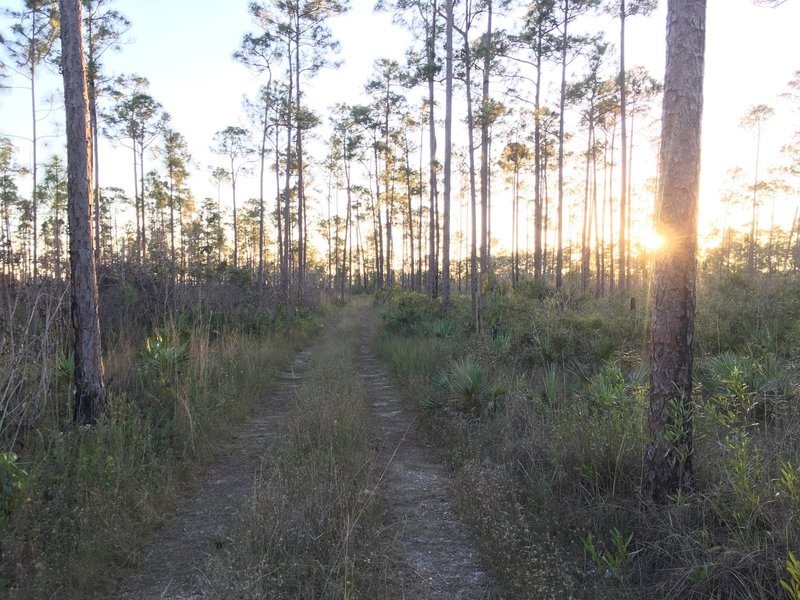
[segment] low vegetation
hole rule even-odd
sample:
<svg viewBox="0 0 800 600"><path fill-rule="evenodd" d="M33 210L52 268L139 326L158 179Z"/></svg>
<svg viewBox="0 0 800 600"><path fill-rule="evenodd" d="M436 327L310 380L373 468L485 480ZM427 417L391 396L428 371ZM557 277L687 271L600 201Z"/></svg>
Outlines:
<svg viewBox="0 0 800 600"><path fill-rule="evenodd" d="M648 315L631 310L631 302L615 297L599 299L523 285L514 293L500 283L484 297L483 334L471 334L470 306L457 302L447 314L436 300L404 291L375 299L386 325L377 348L422 414L429 436L456 470L462 516L473 525L491 571L512 597L747 598L779 597L797 587L797 550L800 546L800 410L797 403L800 378L795 362L800 346L794 324L800 307L800 288L793 279L735 274L705 279L699 293L695 369L695 448L696 489L657 507L641 500L643 450L647 443L646 412ZM649 306L644 291L634 306Z"/></svg>
<svg viewBox="0 0 800 600"><path fill-rule="evenodd" d="M70 405L71 363L64 323L64 307L44 288L34 300L18 297L7 330L18 334L13 343L6 339L1 378L9 384L0 403L5 409L0 427L4 447L16 450L0 453L0 596L11 598L85 598L112 585L123 568L134 565L137 552L150 533L166 517L180 490L181 482L208 461L226 439L226 432L268 393L275 376L318 329L322 313L303 309L290 313L253 300L244 291L209 287L205 304L179 307L174 317L159 316L157 297L144 293L134 278L130 282L105 288L106 366L109 393L108 410L95 428L74 427Z"/></svg>

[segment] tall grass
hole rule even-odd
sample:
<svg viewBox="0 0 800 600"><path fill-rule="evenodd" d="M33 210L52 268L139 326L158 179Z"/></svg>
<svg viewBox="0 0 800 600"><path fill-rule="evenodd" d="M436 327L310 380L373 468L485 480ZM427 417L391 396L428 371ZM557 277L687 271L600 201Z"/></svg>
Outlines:
<svg viewBox="0 0 800 600"><path fill-rule="evenodd" d="M50 352L63 359L33 362L47 394L44 409L28 408L28 414L38 409L40 418L27 425L17 425L21 433L5 439L7 444L16 443L19 465L26 471L24 496L0 528L0 596L12 598L86 598L99 590L108 589L123 568L135 561L137 550L174 503L182 480L217 451L227 429L246 414L269 391L273 378L318 328L313 315L283 320L280 325L254 335L230 326L213 330L213 312L182 322L178 319L150 332L129 331L127 335L107 335L107 350L104 357L109 393L108 410L95 428L75 428L70 421L68 353L63 350L63 337L50 336Z"/></svg>

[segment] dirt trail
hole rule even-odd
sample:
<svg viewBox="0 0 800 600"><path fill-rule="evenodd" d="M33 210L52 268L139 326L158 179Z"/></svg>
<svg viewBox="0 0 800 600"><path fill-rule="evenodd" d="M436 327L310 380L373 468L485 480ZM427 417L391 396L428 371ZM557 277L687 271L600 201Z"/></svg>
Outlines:
<svg viewBox="0 0 800 600"><path fill-rule="evenodd" d="M371 351L371 334L366 331L362 339L359 369L367 386L369 399L372 405L376 434L380 436L381 463L387 466L377 493L395 520L391 526L399 547L400 554L406 563L399 574L404 588L397 590L397 598L422 599L478 599L498 596L489 577L480 566L476 550L465 527L458 519L454 511L448 471L425 444L414 423L401 403L399 394L392 384L383 366Z"/></svg>
<svg viewBox="0 0 800 600"><path fill-rule="evenodd" d="M200 598L201 571L209 555L224 544L233 531L241 510L252 493L266 446L277 429L279 421L288 413L293 395L316 346L320 342L319 337L311 347L298 353L287 370L280 375L278 384L270 396L259 405L247 421L237 428L229 447L224 450L202 479L191 486L189 496L150 544L136 573L117 590L113 597L128 600L148 600L159 599L184 600ZM329 334L330 327L321 337Z"/></svg>
<svg viewBox="0 0 800 600"><path fill-rule="evenodd" d="M448 471L425 445L412 420L401 405L400 397L381 364L371 351L371 340L375 328L365 319L357 370L363 377L372 411L373 434L378 441L383 472L376 492L377 500L387 506L391 521L386 527L396 542L402 562L391 578L399 584L392 598L417 600L490 598L496 596L491 581L479 565L476 551L463 524L458 520L453 509ZM317 348L337 330L333 323L307 350L298 353L273 392L238 429L230 445L202 478L192 485L188 497L151 543L135 573L111 597L127 600L185 600L201 598L205 564L212 554L227 543L257 479L265 449L289 410L306 368Z"/></svg>

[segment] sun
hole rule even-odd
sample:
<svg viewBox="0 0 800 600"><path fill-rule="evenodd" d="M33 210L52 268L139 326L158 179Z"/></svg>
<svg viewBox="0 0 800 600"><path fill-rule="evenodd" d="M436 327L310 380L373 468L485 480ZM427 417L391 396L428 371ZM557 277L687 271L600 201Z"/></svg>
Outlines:
<svg viewBox="0 0 800 600"><path fill-rule="evenodd" d="M652 230L643 240L643 244L647 252L653 253L661 249L665 245L666 239L660 234Z"/></svg>

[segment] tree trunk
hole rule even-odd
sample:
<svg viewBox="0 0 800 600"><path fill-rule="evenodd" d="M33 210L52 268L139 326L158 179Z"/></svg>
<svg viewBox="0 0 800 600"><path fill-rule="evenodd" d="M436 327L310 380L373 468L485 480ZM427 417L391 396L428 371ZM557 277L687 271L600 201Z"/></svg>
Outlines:
<svg viewBox="0 0 800 600"><path fill-rule="evenodd" d="M231 177L232 193L233 225L234 242L233 253L233 264L234 268L238 268L238 250L239 246L238 237L238 220L236 194L236 178L237 174L234 168L234 160L231 156Z"/></svg>
<svg viewBox="0 0 800 600"><path fill-rule="evenodd" d="M75 383L75 398L74 419L77 424L91 424L96 422L106 402L98 311L98 294L93 250L90 209L92 182L90 132L85 60L81 43L81 0L60 0L61 18L62 57L68 149L68 215L70 235L71 295L71 317L74 335Z"/></svg>
<svg viewBox="0 0 800 600"><path fill-rule="evenodd" d="M667 55L662 116L661 165L656 223L657 230L667 241L655 259L650 354L651 370L648 417L650 441L645 454L645 471L644 492L647 500L663 503L673 492L692 488L692 368L693 360L692 343L694 323L698 201L699 179L706 0L669 0L667 19Z"/></svg>
<svg viewBox="0 0 800 600"><path fill-rule="evenodd" d="M281 271L281 288L283 301L289 303L290 285L291 245L291 218L290 211L291 193L292 127L291 109L287 107L287 118L286 127L287 131L285 181L283 215L284 226L283 228L284 244L283 259ZM289 60L287 102L291 106L293 95L293 81L291 61ZM291 44L288 44L288 50L291 55Z"/></svg>
<svg viewBox="0 0 800 600"><path fill-rule="evenodd" d="M453 40L454 0L446 0L446 70L445 93L445 123L444 176L443 211L442 256L442 302L447 311L450 307L450 215L451 193L452 143L452 115L453 93Z"/></svg>
<svg viewBox="0 0 800 600"><path fill-rule="evenodd" d="M468 30L468 23L463 32L464 42L464 59L467 109L467 119L469 175L471 231L470 254L470 286L472 314L475 331L480 331L480 294L478 280L477 233L477 207L474 152L474 117L472 107L471 53ZM482 214L488 215L488 206L484 201L488 200L488 126L486 137L482 137L481 178L481 204ZM488 240L487 245L481 249L481 271L485 268L488 275ZM483 113L482 118L482 130L487 117ZM488 95L488 82L484 90ZM482 233L486 221L482 221ZM487 98L483 97L484 109Z"/></svg>
<svg viewBox="0 0 800 600"><path fill-rule="evenodd" d="M563 237L564 159L565 114L566 92L566 76L567 56L569 12L569 0L564 0L564 14L562 38L562 65L559 113L559 140L558 163L558 200L557 215L558 221L556 259L556 289L560 289L562 285L563 257Z"/></svg>
<svg viewBox="0 0 800 600"><path fill-rule="evenodd" d="M265 178L266 146L268 134L269 106L269 92L270 82L266 87L262 128L262 137L260 149L259 196L259 248L257 284L260 293L263 289L265 281L264 266L265 219L265 205L264 190Z"/></svg>
<svg viewBox="0 0 800 600"><path fill-rule="evenodd" d="M583 208L583 219L581 245L581 280L582 292L587 292L589 284L589 273L591 253L590 239L591 225L589 214L590 207L589 200L591 156L593 151L594 106L592 101L589 110L588 137L585 165L585 178Z"/></svg>
<svg viewBox="0 0 800 600"><path fill-rule="evenodd" d="M427 67L429 102L429 133L430 155L429 177L430 193L429 238L428 294L435 299L438 295L438 253L437 211L438 201L437 197L436 156L437 145L434 107L435 103L434 93L435 71L435 50L437 6L434 0L432 16L427 38Z"/></svg>
<svg viewBox="0 0 800 600"><path fill-rule="evenodd" d="M99 135L97 111L97 72L93 33L92 28L95 19L89 18L88 23L89 28L88 35L88 64L93 66L87 73L87 80L89 103L91 145L93 161L94 189L94 200L93 204L95 236L94 245L95 260L96 264L100 263L102 254L101 235L100 200L99 165Z"/></svg>
<svg viewBox="0 0 800 600"><path fill-rule="evenodd" d="M543 41L541 16L537 28L537 44L536 69L534 129L534 163L534 204L534 276L537 281L543 276L543 256L542 252L543 244L542 236L543 216L542 181L541 119L540 110L540 96Z"/></svg>
<svg viewBox="0 0 800 600"><path fill-rule="evenodd" d="M305 204L303 171L304 167L302 138L303 128L300 118L301 113L300 60L300 26L299 15L295 25L296 38L295 43L295 71L296 83L295 87L296 125L297 178L298 232L298 266L297 270L298 282L298 296L301 301L304 293L304 281L306 257L305 253L306 243L306 236L304 228L305 222Z"/></svg>
<svg viewBox="0 0 800 600"><path fill-rule="evenodd" d="M404 135L405 175L407 202L407 208L409 235L410 257L410 288L416 291L415 254L415 242L414 233L412 197L410 158L410 149L407 135Z"/></svg>
<svg viewBox="0 0 800 600"><path fill-rule="evenodd" d="M627 177L628 173L627 150L626 92L625 59L625 27L626 11L625 0L620 0L620 70L619 74L620 108L621 154L620 222L619 237L619 261L618 265L619 275L619 291L621 295L627 290L628 286L626 275L626 228L627 194Z"/></svg>
<svg viewBox="0 0 800 600"><path fill-rule="evenodd" d="M146 260L147 252L146 241L147 237L146 232L146 215L145 192L144 152L145 146L144 134L143 132L139 142L139 166L141 202L140 206L141 210L141 242L142 246L141 250L142 256L142 261Z"/></svg>
<svg viewBox="0 0 800 600"><path fill-rule="evenodd" d="M31 171L32 179L32 193L31 202L33 258L32 271L34 284L38 284L38 198L37 181L38 177L37 172L38 163L37 150L37 130L36 101L35 70L32 66L30 74L31 86L32 139L32 167Z"/></svg>
<svg viewBox="0 0 800 600"><path fill-rule="evenodd" d="M483 277L489 277L488 203L489 185L489 110L490 100L489 96L492 37L492 0L487 1L487 30L485 34L482 88L481 117L481 153L480 176L480 195L481 213L480 270ZM474 316L476 324L476 330L480 330L480 289L474 292Z"/></svg>

